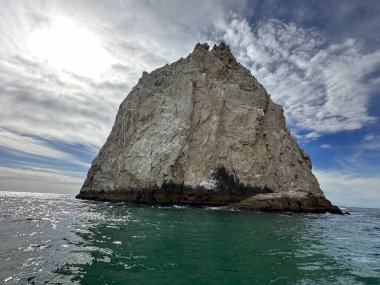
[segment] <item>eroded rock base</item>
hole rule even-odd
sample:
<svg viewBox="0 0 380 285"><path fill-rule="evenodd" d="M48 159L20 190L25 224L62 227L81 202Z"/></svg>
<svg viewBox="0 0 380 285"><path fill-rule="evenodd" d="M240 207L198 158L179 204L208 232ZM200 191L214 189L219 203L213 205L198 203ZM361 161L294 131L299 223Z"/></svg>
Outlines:
<svg viewBox="0 0 380 285"><path fill-rule="evenodd" d="M168 185L159 189L133 189L126 191L100 192L81 192L75 198L99 201L120 202L149 205L175 205L208 206L227 206L234 209L249 211L276 212L316 213L326 213L343 214L339 208L323 197L319 197L309 194L299 197L284 194L270 193L270 189L262 189L256 188L247 190L245 188L238 196L236 192L232 193L195 188L188 188L175 185Z"/></svg>
<svg viewBox="0 0 380 285"><path fill-rule="evenodd" d="M160 187L148 188L144 189L140 188L107 192L81 192L75 197L79 198L102 201L127 202L143 204L176 204L199 205L213 205L218 206L227 205L233 203L237 203L259 194L265 194L274 192L271 189L267 188L252 187L239 185L231 182L229 186L219 183L216 189L209 189L202 187L188 187L172 183L164 184Z"/></svg>

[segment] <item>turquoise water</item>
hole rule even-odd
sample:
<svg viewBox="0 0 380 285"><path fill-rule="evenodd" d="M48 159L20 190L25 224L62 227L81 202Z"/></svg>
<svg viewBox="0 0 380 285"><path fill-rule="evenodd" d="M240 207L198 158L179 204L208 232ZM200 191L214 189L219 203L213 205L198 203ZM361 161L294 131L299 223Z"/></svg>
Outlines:
<svg viewBox="0 0 380 285"><path fill-rule="evenodd" d="M350 208L352 215L281 214L234 212L216 208L161 207L147 207L124 204L101 203L77 200L72 196L67 195L0 192L0 284L380 284L380 209Z"/></svg>

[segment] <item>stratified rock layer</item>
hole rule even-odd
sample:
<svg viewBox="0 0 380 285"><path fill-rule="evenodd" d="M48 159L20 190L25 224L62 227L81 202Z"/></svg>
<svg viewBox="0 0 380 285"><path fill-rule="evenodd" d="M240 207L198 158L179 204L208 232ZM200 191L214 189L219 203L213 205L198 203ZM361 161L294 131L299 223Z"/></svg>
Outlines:
<svg viewBox="0 0 380 285"><path fill-rule="evenodd" d="M145 73L120 106L113 129L106 142L93 162L78 198L112 201L124 201L136 203L155 204L226 205L240 209L270 211L319 212L341 213L338 207L334 206L325 198L311 169L311 160L298 146L286 127L282 107L274 103L262 85L258 83L248 70L238 63L227 46L223 44L216 46L210 52L208 44L197 44L193 52L185 58L149 73Z"/></svg>

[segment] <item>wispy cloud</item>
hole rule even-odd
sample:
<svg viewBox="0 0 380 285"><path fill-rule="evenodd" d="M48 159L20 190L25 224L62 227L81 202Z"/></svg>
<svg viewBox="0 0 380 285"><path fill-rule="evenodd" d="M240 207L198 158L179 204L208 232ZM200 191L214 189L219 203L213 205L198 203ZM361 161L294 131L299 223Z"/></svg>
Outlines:
<svg viewBox="0 0 380 285"><path fill-rule="evenodd" d="M319 146L321 147L319 148L326 149L332 149L332 145L328 144L323 144Z"/></svg>
<svg viewBox="0 0 380 285"><path fill-rule="evenodd" d="M215 30L215 37L223 40L230 44L241 62L250 68L252 72L267 89L275 101L283 105L289 124L297 131L305 131L305 138L316 138L324 134L334 133L342 131L359 129L364 125L375 122L376 118L368 114L367 106L371 95L379 86L379 75L374 75L380 64L380 50L365 52L360 42L354 39L348 38L341 42L333 43L328 43L324 35L314 29L307 29L300 27L293 23L284 23L277 20L270 20L260 23L255 27L251 27L246 19L233 15L229 21L221 20Z"/></svg>
<svg viewBox="0 0 380 285"><path fill-rule="evenodd" d="M335 157L335 161L340 165L339 170L345 173L354 173L357 175L368 177L379 177L380 148L380 136L374 133L370 133L360 138L359 136L354 140L345 146L341 150L338 148L333 148L338 151Z"/></svg>
<svg viewBox="0 0 380 285"><path fill-rule="evenodd" d="M356 146L358 149L365 150L380 150L380 135L372 134L367 134L367 135L363 137L362 141Z"/></svg>
<svg viewBox="0 0 380 285"><path fill-rule="evenodd" d="M322 189L327 197L332 201L340 205L353 206L362 206L378 208L380 204L380 177L369 177L358 175L352 172L338 171L328 171L318 170L314 172L317 177Z"/></svg>
<svg viewBox="0 0 380 285"><path fill-rule="evenodd" d="M26 191L35 192L69 193L77 193L79 190L83 181L83 177L78 177L77 173L68 173L57 171L53 169L39 168L29 168L27 169L19 168L1 167L0 165L0 191L18 191L22 192Z"/></svg>

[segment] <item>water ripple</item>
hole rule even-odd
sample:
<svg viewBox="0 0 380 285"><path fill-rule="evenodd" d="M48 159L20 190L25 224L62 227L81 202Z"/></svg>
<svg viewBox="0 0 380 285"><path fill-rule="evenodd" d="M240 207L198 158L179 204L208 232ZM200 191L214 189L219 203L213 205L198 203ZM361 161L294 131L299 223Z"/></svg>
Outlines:
<svg viewBox="0 0 380 285"><path fill-rule="evenodd" d="M351 216L346 216L286 213L282 214L231 212L219 207L194 208L181 206L155 207L134 206L126 203L113 204L77 200L68 195L0 192L0 240L2 244L0 251L0 284L128 284L150 284L154 283L167 284L270 284L380 284L380 211L375 209L349 209Z"/></svg>

